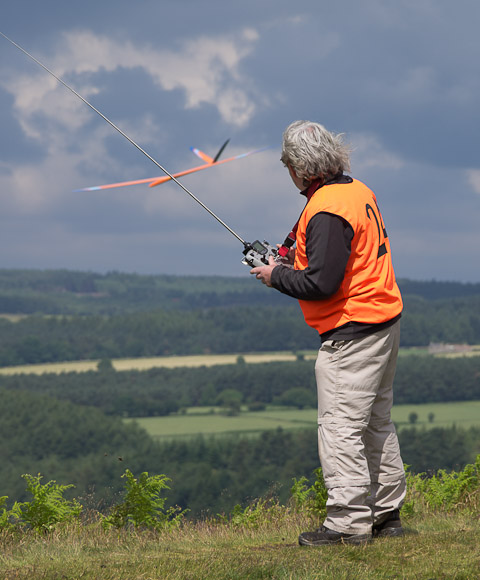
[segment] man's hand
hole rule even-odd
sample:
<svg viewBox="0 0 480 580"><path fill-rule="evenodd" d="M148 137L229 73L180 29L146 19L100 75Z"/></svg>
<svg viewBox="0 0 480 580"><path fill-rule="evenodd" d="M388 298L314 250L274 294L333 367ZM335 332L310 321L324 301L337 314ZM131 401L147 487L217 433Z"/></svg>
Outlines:
<svg viewBox="0 0 480 580"><path fill-rule="evenodd" d="M296 250L295 248L290 248L288 251L287 255L284 258L286 263L289 264L293 265L295 260L295 256ZM280 247L280 245L277 246Z"/></svg>
<svg viewBox="0 0 480 580"><path fill-rule="evenodd" d="M272 287L271 280L271 274L273 269L278 266L273 257L271 255L269 258L269 265L262 266L260 267L256 267L250 270L250 274L255 275L257 279L261 280L261 282L269 287Z"/></svg>

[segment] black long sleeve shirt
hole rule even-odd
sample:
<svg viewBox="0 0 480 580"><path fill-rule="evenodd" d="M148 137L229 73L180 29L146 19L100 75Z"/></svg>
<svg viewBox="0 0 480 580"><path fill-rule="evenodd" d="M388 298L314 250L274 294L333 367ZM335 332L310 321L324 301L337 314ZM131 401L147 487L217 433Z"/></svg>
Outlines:
<svg viewBox="0 0 480 580"><path fill-rule="evenodd" d="M320 212L311 218L308 224L306 232L306 247L308 262L308 267L303 270L295 270L282 266L277 267L272 270L271 283L273 287L283 293L300 300L319 300L326 299L334 294L340 288L351 252L351 244L354 234L352 226L345 220L339 216L325 212ZM329 339L340 340L348 340L361 337L389 326L401 318L401 314L391 320L378 324L372 324L353 321L322 334L321 338L322 342Z"/></svg>
<svg viewBox="0 0 480 580"><path fill-rule="evenodd" d="M334 294L340 287L351 251L351 243L354 233L349 223L337 215L322 212L315 215L309 222L306 232L306 243L308 266L305 270L293 270L289 268L281 267L273 268L271 281L272 286L281 292L295 298L305 300L319 300L327 298Z"/></svg>

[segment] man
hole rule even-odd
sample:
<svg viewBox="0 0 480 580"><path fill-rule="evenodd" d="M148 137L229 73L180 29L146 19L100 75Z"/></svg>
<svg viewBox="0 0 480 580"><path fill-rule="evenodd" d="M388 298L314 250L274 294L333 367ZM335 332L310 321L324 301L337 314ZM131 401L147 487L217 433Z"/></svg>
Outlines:
<svg viewBox="0 0 480 580"><path fill-rule="evenodd" d="M299 120L286 128L283 136L282 159L293 181L308 201L295 227L279 251L294 268L277 264L271 257L269 265L253 268L250 272L265 284L299 300L307 324L318 330L322 342L315 367L318 396L318 432L319 454L328 495L326 519L317 531L301 533L299 545L311 546L340 543L363 544L375 536L397 536L403 533L399 513L406 491L404 470L395 429L390 416L393 396L392 387L398 350L402 301L395 279L387 233L373 192L362 183L344 174L349 168L349 150L339 135L329 132L321 124Z"/></svg>

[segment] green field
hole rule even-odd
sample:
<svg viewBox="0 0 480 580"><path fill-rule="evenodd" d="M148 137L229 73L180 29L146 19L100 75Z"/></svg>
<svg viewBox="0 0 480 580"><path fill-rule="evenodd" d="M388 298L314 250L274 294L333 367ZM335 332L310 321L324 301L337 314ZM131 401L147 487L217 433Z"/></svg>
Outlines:
<svg viewBox="0 0 480 580"><path fill-rule="evenodd" d="M135 420L154 438L190 437L198 434L211 435L234 433L255 433L280 427L284 429L307 428L315 426L315 409L301 410L295 410L286 408L254 412L243 411L237 416L229 416L223 415L217 410L207 407L190 409L186 415L172 415L165 417L152 417L133 419L124 419L128 421Z"/></svg>
<svg viewBox="0 0 480 580"><path fill-rule="evenodd" d="M220 414L219 409L205 408L192 408L184 415L174 415L163 417L152 417L124 420L129 421L134 420L156 439L170 439L178 437L191 437L197 435L252 434L280 427L285 430L316 427L316 410L311 408L302 410L285 408L271 408L264 411L253 412L243 411L238 415L231 417ZM410 413L416 413L418 418L415 424L419 428L448 427L454 424L460 427L468 428L472 426L480 426L480 401L467 402L435 403L416 405L400 405L393 408L392 415L393 419L399 429L413 425L409 419ZM429 421L429 416L433 412L433 421Z"/></svg>

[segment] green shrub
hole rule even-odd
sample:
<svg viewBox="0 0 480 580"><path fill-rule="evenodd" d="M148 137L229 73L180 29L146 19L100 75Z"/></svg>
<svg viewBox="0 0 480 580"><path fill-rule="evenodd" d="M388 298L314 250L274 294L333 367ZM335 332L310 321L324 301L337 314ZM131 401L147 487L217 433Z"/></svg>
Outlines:
<svg viewBox="0 0 480 580"><path fill-rule="evenodd" d="M27 489L33 497L33 501L25 502L16 502L10 511L3 510L0 520L0 528L17 527L29 527L38 532L49 532L59 523L70 522L78 518L83 508L76 500L69 501L63 497L64 492L75 486L71 485L58 485L54 480L41 484L42 475L33 476L28 473L21 476L27 481ZM6 497L3 497L1 504L5 503Z"/></svg>
<svg viewBox="0 0 480 580"><path fill-rule="evenodd" d="M248 404L248 410L251 412L255 412L264 411L266 408L266 404L262 402L256 401L255 401Z"/></svg>
<svg viewBox="0 0 480 580"><path fill-rule="evenodd" d="M2 496L0 499L0 506L1 510L0 517L0 531L12 527L12 524L10 520L11 512L6 509L5 506L8 496Z"/></svg>
<svg viewBox="0 0 480 580"><path fill-rule="evenodd" d="M407 497L402 511L406 514L411 514L417 511L417 507L422 510L429 509L436 510L440 509L448 511L454 509L476 509L480 500L480 455L478 455L474 464L467 464L463 470L459 472L454 471L448 472L442 469L432 476L428 476L424 473L414 475L407 472Z"/></svg>
<svg viewBox="0 0 480 580"><path fill-rule="evenodd" d="M256 529L263 524L271 523L273 521L286 516L287 511L285 507L281 505L276 501L271 499L264 499L260 498L255 501L244 508L239 504L235 505L230 515L231 516L219 515L220 522L229 523L236 527L241 527L251 529Z"/></svg>
<svg viewBox="0 0 480 580"><path fill-rule="evenodd" d="M295 407L301 409L312 407L316 407L317 402L316 393L309 389L302 387L294 387L283 392L280 396L275 399L276 404Z"/></svg>
<svg viewBox="0 0 480 580"><path fill-rule="evenodd" d="M294 483L290 491L295 511L304 512L313 519L324 518L326 514L327 490L324 483L322 469L319 467L314 471L316 478L315 482L309 487L307 486L308 480L306 477L302 477L298 480L294 477Z"/></svg>
<svg viewBox="0 0 480 580"><path fill-rule="evenodd" d="M127 468L122 477L126 479L124 501L112 508L110 515L103 519L102 524L106 529L110 527L120 528L132 525L136 528L146 528L158 530L176 527L186 513L178 508L171 507L164 511L166 498L160 496L165 489L170 489L167 482L171 480L164 475L149 476L147 472L143 472L137 479Z"/></svg>

